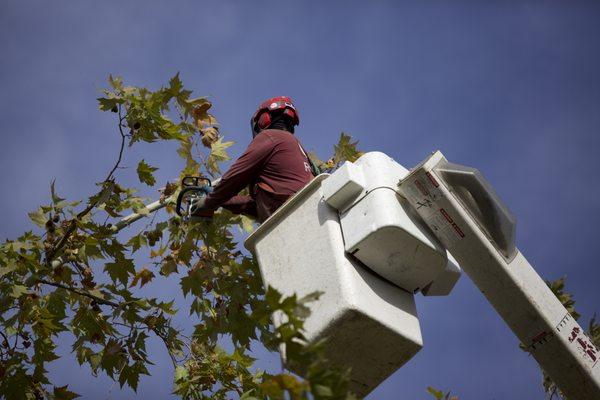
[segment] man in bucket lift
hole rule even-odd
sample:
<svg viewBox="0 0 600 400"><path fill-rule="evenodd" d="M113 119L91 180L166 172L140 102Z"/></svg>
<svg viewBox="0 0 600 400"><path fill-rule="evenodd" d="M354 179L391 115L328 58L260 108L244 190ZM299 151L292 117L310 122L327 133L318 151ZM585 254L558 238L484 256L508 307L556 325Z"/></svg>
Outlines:
<svg viewBox="0 0 600 400"><path fill-rule="evenodd" d="M254 217L262 223L289 198L301 189L318 173L318 169L312 162L294 134L294 127L300 123L298 113L290 98L281 96L269 99L262 103L251 119L253 139L246 150L235 162L223 176L214 190L196 202L192 215L198 217L211 217L217 208L222 207L236 214L244 214ZM250 196L237 195L245 186L249 187Z"/></svg>

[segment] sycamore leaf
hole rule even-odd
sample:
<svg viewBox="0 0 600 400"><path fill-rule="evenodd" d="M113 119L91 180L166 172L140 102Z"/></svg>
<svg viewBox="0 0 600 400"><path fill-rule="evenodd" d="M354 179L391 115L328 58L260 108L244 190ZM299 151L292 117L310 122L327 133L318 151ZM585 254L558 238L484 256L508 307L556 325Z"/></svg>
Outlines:
<svg viewBox="0 0 600 400"><path fill-rule="evenodd" d="M147 369L141 362L137 362L130 366L126 364L122 369L119 376L119 383L121 387L126 383L136 392L139 381L139 377L141 374L150 375Z"/></svg>
<svg viewBox="0 0 600 400"><path fill-rule="evenodd" d="M131 247L131 252L134 253L138 250L143 246L147 246L148 245L148 241L145 235L144 236L143 232L133 236L126 244L126 245Z"/></svg>
<svg viewBox="0 0 600 400"><path fill-rule="evenodd" d="M254 220L251 218L247 216L242 214L241 216L240 214L240 223L241 227L244 231L248 233L252 233L254 230Z"/></svg>
<svg viewBox="0 0 600 400"><path fill-rule="evenodd" d="M358 150L357 147L358 141L351 142L351 136L347 135L342 131L339 141L337 145L334 145L334 159L336 164L345 161L355 162L363 153Z"/></svg>
<svg viewBox="0 0 600 400"><path fill-rule="evenodd" d="M122 90L123 88L123 78L119 76L113 77L112 74L109 74L109 76L108 80L111 87L116 90Z"/></svg>
<svg viewBox="0 0 600 400"><path fill-rule="evenodd" d="M186 101L188 104L193 105L193 116L196 121L198 128L202 128L203 124L207 124L210 122L210 118L208 112L212 105L209 101L204 98L194 99Z"/></svg>
<svg viewBox="0 0 600 400"><path fill-rule="evenodd" d="M209 128L205 128L201 129L201 140L204 146L208 148L211 148L212 144L214 143L218 140L219 136L219 132L217 127L207 127Z"/></svg>
<svg viewBox="0 0 600 400"><path fill-rule="evenodd" d="M15 298L17 298L21 296L23 294L27 292L27 288L25 286L16 284L12 287L12 291L11 296Z"/></svg>
<svg viewBox="0 0 600 400"><path fill-rule="evenodd" d="M52 180L51 185L51 195L53 203L56 204L61 202L65 200L66 199L61 198L56 194L55 189L55 180Z"/></svg>
<svg viewBox="0 0 600 400"><path fill-rule="evenodd" d="M209 156L207 162L209 169L215 172L220 172L219 163L230 159L226 149L234 144L234 141L223 142L221 137L215 141L211 145L211 151Z"/></svg>
<svg viewBox="0 0 600 400"><path fill-rule="evenodd" d="M5 267L1 267L0 270L0 278L9 273L17 269L17 264L13 262L9 261Z"/></svg>
<svg viewBox="0 0 600 400"><path fill-rule="evenodd" d="M166 198L174 194L178 188L178 186L176 183L168 182L167 182L161 194L161 198Z"/></svg>
<svg viewBox="0 0 600 400"><path fill-rule="evenodd" d="M155 276L153 272L144 267L140 270L140 271L135 274L134 278L131 283L130 287L132 287L136 286L138 282L140 283L140 287L142 287L147 283L151 281L154 277Z"/></svg>
<svg viewBox="0 0 600 400"><path fill-rule="evenodd" d="M171 94L171 95L175 96L180 92L183 87L183 84L179 76L179 72L177 72L176 75L171 78L169 82L169 90Z"/></svg>
<svg viewBox="0 0 600 400"><path fill-rule="evenodd" d="M436 399L436 400L440 400L443 399L444 395L445 394L441 391L434 388L430 386L431 387L427 387L427 392L433 395Z"/></svg>
<svg viewBox="0 0 600 400"><path fill-rule="evenodd" d="M108 273L111 278L113 282L120 281L125 285L127 285L128 278L128 274L135 275L135 270L134 265L132 260L124 258L111 263L106 263L104 269Z"/></svg>
<svg viewBox="0 0 600 400"><path fill-rule="evenodd" d="M139 163L137 167L137 171L140 182L147 184L148 186L152 186L156 183L153 172L159 169L149 165L142 159Z"/></svg>
<svg viewBox="0 0 600 400"><path fill-rule="evenodd" d="M189 376L189 372L188 371L185 367L181 366L177 366L175 370L174 379L176 382L187 378Z"/></svg>
<svg viewBox="0 0 600 400"><path fill-rule="evenodd" d="M175 273L178 271L177 267L177 263L172 256L167 258L165 258L164 262L163 262L161 267L160 274L164 276L168 276L173 273Z"/></svg>
<svg viewBox="0 0 600 400"><path fill-rule="evenodd" d="M99 98L97 99L99 103L99 109L102 111L110 111L112 110L120 104L124 104L124 99L116 97L110 96L109 94L109 97L105 97Z"/></svg>
<svg viewBox="0 0 600 400"><path fill-rule="evenodd" d="M82 396L70 391L67 389L68 385L66 385L62 387L54 387L54 392L53 390L54 398L57 400L71 400Z"/></svg>
<svg viewBox="0 0 600 400"><path fill-rule="evenodd" d="M580 315L575 309L575 301L573 298L572 294L565 291L565 283L566 277L563 277L554 281L545 281L548 286L575 320L579 319Z"/></svg>
<svg viewBox="0 0 600 400"><path fill-rule="evenodd" d="M248 391L243 393L240 398L240 400L260 400L256 397L251 395L254 393L254 389L252 389Z"/></svg>
<svg viewBox="0 0 600 400"><path fill-rule="evenodd" d="M33 212L28 213L28 215L33 222L37 225L41 227L44 227L48 219L44 212L43 212L41 208Z"/></svg>
<svg viewBox="0 0 600 400"><path fill-rule="evenodd" d="M315 395L323 397L331 397L333 396L333 392L330 387L322 385L317 384L316 386L315 384L313 389Z"/></svg>

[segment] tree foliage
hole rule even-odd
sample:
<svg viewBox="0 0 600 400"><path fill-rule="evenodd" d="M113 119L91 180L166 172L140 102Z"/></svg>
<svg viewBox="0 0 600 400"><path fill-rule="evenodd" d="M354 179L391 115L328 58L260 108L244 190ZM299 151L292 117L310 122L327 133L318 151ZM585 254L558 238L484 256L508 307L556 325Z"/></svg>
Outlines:
<svg viewBox="0 0 600 400"><path fill-rule="evenodd" d="M93 374L104 373L122 385L137 389L141 375L148 375L151 358L147 351L148 338L160 337L174 364L173 392L185 399L223 399L237 396L243 399L338 399L353 398L347 389L348 372L329 367L323 356L323 343L307 344L303 336L303 322L309 312L308 305L318 294L302 298L283 296L271 287L264 290L255 260L240 250L232 235L237 226L251 230L252 221L225 211L216 213L210 222L184 223L173 214L172 200L177 193L177 184L167 183L160 198L167 210L166 218L148 223L141 229L119 232L126 224L118 221L131 211L146 216L150 211L133 188L123 186L115 176L127 147L142 142L176 141L184 165L180 175L216 176L221 170L220 164L229 159L227 150L234 142L223 141L207 97L193 98L176 74L166 86L154 91L143 87L126 86L121 78L109 77L109 87L98 100L100 110L114 115L121 144L116 162L105 178L97 183L98 191L82 202L60 198L51 184L50 201L28 214L36 228L0 245L0 396L9 399L69 399L79 397L63 382L50 382L47 373L48 364L57 359L56 344L59 335L69 334L76 360ZM183 332L173 325L173 316L178 312L172 299L144 297L137 288L174 274L179 277L182 293L192 299L189 313L195 322L192 332ZM289 361L302 367L304 378L285 372L271 374L254 368L251 347L257 340L273 352L284 344ZM157 184L153 173L157 168L140 159L136 169L140 183L151 186ZM358 152L345 134L335 150L337 163ZM269 319L274 312L284 313L287 322L275 328ZM152 261L147 265L138 265L136 257L143 253ZM231 343L231 352L225 349L222 343Z"/></svg>
<svg viewBox="0 0 600 400"><path fill-rule="evenodd" d="M545 281L548 286L575 320L579 320L580 315L575 308L575 301L572 294L565 291L566 277L563 277L553 281ZM543 375L542 384L549 400L551 400L556 397L568 400L566 396L562 393L552 379L542 370ZM600 348L600 324L597 323L595 314L589 321L586 334L597 348ZM521 343L521 349L525 348Z"/></svg>

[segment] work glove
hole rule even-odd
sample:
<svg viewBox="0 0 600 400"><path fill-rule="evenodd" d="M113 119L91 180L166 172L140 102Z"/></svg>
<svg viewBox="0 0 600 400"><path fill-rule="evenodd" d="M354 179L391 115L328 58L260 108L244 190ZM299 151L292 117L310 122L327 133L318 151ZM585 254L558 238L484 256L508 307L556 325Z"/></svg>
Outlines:
<svg viewBox="0 0 600 400"><path fill-rule="evenodd" d="M190 210L190 220L194 221L205 220L203 221L209 220L213 217L214 213L214 209L208 209L204 208L205 201L208 194L212 192L212 187L207 185L200 187L200 191L204 194L202 196L197 198L192 204Z"/></svg>

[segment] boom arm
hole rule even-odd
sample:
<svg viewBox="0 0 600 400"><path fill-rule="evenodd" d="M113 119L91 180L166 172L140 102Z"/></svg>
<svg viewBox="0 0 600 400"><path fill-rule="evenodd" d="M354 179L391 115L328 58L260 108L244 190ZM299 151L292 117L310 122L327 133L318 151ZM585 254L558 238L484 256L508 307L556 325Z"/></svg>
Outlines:
<svg viewBox="0 0 600 400"><path fill-rule="evenodd" d="M399 191L456 260L519 339L566 396L572 400L600 399L600 353L578 324L514 245L515 220L478 171L472 168L449 163L438 150L399 182Z"/></svg>

